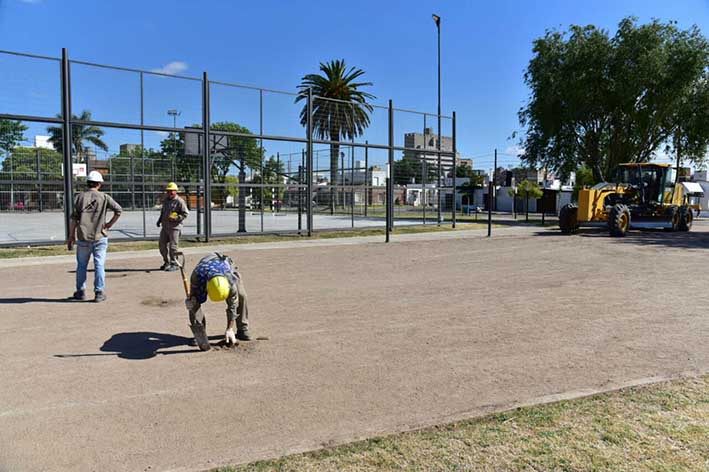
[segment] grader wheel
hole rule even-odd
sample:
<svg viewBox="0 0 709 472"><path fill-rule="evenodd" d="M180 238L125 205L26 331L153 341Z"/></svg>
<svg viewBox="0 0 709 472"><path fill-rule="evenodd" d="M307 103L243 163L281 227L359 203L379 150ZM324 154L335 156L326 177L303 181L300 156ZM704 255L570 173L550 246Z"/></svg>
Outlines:
<svg viewBox="0 0 709 472"><path fill-rule="evenodd" d="M630 212L627 206L622 204L616 204L611 210L608 221L610 235L616 237L624 237L630 227L630 223L631 219Z"/></svg>
<svg viewBox="0 0 709 472"><path fill-rule="evenodd" d="M685 232L690 230L692 226L694 217L692 209L688 206L682 206L679 210L679 223L678 227L679 231L685 231Z"/></svg>
<svg viewBox="0 0 709 472"><path fill-rule="evenodd" d="M577 232L579 227L577 217L578 207L574 204L567 204L562 207L559 214L559 226L562 234L571 234Z"/></svg>

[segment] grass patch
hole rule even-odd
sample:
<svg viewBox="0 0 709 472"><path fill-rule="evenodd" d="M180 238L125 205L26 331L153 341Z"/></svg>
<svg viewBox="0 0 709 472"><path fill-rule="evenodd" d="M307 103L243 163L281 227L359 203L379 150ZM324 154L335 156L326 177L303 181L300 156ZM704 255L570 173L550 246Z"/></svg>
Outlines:
<svg viewBox="0 0 709 472"><path fill-rule="evenodd" d="M232 244L241 244L292 241L315 239L327 239L366 236L384 236L386 230L382 228L370 228L339 231L328 231L316 232L310 237L293 234L268 234L221 238L214 238L208 243L194 240L187 238L180 241L180 247L193 247ZM27 257L65 255L72 255L75 251L68 251L65 245L53 245L49 246L33 246L0 248L0 259ZM455 230L448 225L437 226L434 224L425 226L397 227L392 234L404 234L481 229L486 228L486 224L482 223L477 224L463 223L457 225ZM117 252L147 250L158 250L158 241L111 241L108 248L108 252Z"/></svg>
<svg viewBox="0 0 709 472"><path fill-rule="evenodd" d="M413 432L366 440L332 448L234 467L214 469L219 472L312 471L365 471L388 470L441 471L487 470L524 471L528 470L583 471L709 471L709 376L705 376L622 390L580 399L517 409L481 418Z"/></svg>

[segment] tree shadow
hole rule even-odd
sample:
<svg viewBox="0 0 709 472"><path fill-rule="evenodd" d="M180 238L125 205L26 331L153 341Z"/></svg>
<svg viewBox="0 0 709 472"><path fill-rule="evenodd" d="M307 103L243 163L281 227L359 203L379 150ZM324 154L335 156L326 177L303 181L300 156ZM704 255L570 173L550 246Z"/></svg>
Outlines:
<svg viewBox="0 0 709 472"><path fill-rule="evenodd" d="M158 355L186 354L200 352L198 348L175 350L165 350L182 346L193 347L193 338L164 333L146 332L127 332L116 334L104 342L100 349L101 353L73 354L59 354L54 356L60 358L91 357L115 355L121 358L131 360L143 360L152 358ZM209 340L220 339L220 336L210 336Z"/></svg>
<svg viewBox="0 0 709 472"><path fill-rule="evenodd" d="M628 232L625 237L611 237L606 229L602 228L581 228L576 234L570 235L563 235L558 229L554 230L547 230L535 232L535 236L552 236L574 238L572 237L595 238L607 239L615 244L629 244L643 246L688 249L709 249L709 232L704 231L672 232L663 231L660 229L633 229Z"/></svg>
<svg viewBox="0 0 709 472"><path fill-rule="evenodd" d="M621 238L612 238L615 244L632 244L644 246L672 248L687 249L709 249L709 232L669 232L644 230L642 231L629 231L626 236Z"/></svg>

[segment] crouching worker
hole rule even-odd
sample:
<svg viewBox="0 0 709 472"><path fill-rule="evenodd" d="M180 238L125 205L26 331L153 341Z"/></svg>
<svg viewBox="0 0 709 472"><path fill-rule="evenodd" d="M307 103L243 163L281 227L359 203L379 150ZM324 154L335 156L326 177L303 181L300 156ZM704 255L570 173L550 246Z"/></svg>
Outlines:
<svg viewBox="0 0 709 472"><path fill-rule="evenodd" d="M232 259L226 256L215 253L202 258L192 272L190 282L190 296L185 300L186 307L189 312L190 326L197 344L201 350L206 351L210 349L209 340L206 331L206 319L201 308L208 298L214 302L226 301L226 307L227 327L225 333L225 341L227 345L234 345L237 339L250 342L251 338L249 331L247 297L244 285Z"/></svg>

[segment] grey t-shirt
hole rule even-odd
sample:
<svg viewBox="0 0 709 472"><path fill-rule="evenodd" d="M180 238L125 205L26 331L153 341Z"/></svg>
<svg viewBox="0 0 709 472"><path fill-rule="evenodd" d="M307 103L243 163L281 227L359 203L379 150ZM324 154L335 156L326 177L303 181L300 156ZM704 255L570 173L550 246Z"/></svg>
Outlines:
<svg viewBox="0 0 709 472"><path fill-rule="evenodd" d="M121 214L122 208L111 196L96 190L88 190L78 194L74 202L72 218L76 223L77 227L77 239L81 241L95 241L107 236L107 232L103 227L106 222L106 214L109 209L116 214Z"/></svg>

